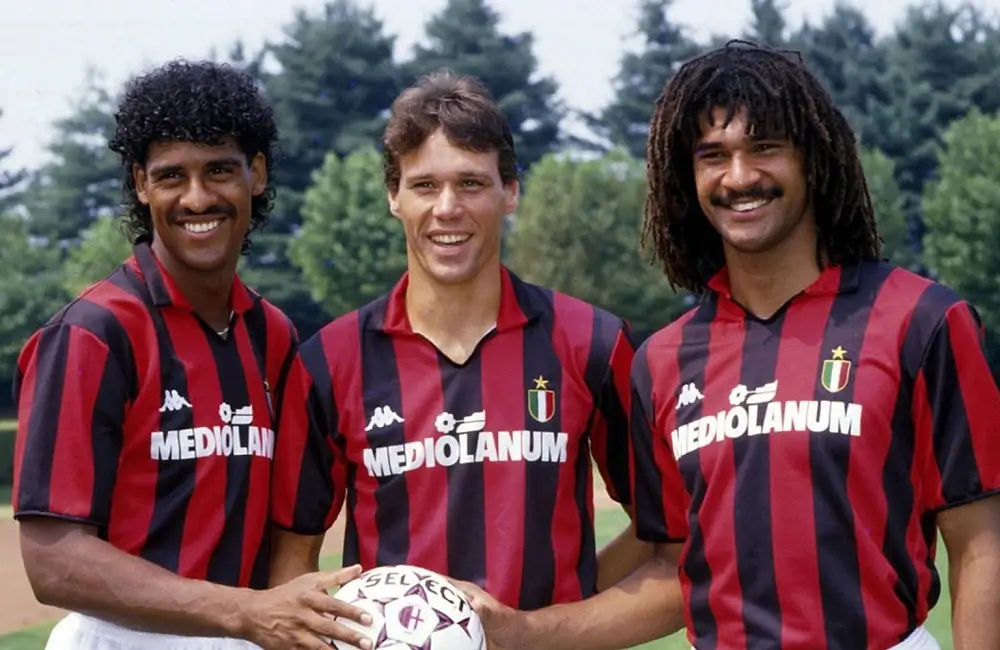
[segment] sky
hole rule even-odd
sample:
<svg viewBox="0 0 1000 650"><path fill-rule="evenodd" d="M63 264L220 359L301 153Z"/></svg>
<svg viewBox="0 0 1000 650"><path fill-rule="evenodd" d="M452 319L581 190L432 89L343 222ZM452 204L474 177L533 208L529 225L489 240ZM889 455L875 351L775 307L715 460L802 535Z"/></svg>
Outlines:
<svg viewBox="0 0 1000 650"><path fill-rule="evenodd" d="M278 40L297 7L314 10L323 6L323 0L241 0L174 0L170 2L137 2L133 0L2 0L5 31L0 41L0 146L14 148L9 165L35 168L43 162L52 122L72 112L73 102L83 91L89 70L97 70L114 90L136 72L178 56L193 59L206 57L213 46L223 53L239 37L253 50L268 40ZM560 96L569 107L596 110L610 101L612 80L621 57L634 42L637 0L492 0L491 5L501 15L503 31L533 31L541 73L553 76L560 85ZM750 0L676 0L671 14L675 20L689 27L693 36L702 38L713 33L738 36L749 19ZM422 36L424 22L445 5L446 0L361 0L373 7L389 33L397 35L398 55L404 59ZM861 5L878 32L889 32L909 4L904 0L885 0ZM796 26L805 18L815 22L830 10L834 0L788 0L788 22ZM979 5L994 13L1000 8L1000 0L979 0Z"/></svg>

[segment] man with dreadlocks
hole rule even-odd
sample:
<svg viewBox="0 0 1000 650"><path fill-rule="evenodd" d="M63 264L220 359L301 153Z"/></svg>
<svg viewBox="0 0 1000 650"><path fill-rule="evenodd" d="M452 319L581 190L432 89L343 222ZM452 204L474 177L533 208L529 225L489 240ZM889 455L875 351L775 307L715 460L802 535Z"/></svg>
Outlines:
<svg viewBox="0 0 1000 650"><path fill-rule="evenodd" d="M695 308L648 339L639 349L632 368L632 424L636 535L656 545L655 558L617 585L584 602L527 613L504 609L475 586L466 585L495 648L593 650L628 647L686 627L690 643L699 650L935 650L940 646L922 625L942 590L933 557L938 530L949 552L954 648L1000 649L1000 438L993 429L1000 416L1000 396L983 355L980 319L973 308L945 287L880 261L876 222L852 130L818 81L793 54L733 41L688 63L671 79L656 104L648 145L648 188L645 233L672 284L704 297Z"/></svg>

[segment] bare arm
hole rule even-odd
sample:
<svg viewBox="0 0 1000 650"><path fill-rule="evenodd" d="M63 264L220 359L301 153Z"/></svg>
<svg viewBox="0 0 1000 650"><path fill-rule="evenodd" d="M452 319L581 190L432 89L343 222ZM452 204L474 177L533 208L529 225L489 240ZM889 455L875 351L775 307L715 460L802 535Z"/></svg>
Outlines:
<svg viewBox="0 0 1000 650"><path fill-rule="evenodd" d="M226 637L246 639L268 650L292 647L319 650L330 648L324 638L338 638L363 648L371 648L371 642L330 618L341 615L368 624L367 614L330 597L326 590L343 584L360 574L360 567L302 576L277 590L259 591L235 588L185 578L116 548L96 537L92 526L39 517L21 519L20 528L22 556L30 584L40 603L88 614L120 625L152 632L187 636Z"/></svg>
<svg viewBox="0 0 1000 650"><path fill-rule="evenodd" d="M238 636L242 633L241 608L241 590L196 580L186 579L145 560L128 554L97 538L93 527L49 518L25 518L19 523L22 557L29 581L37 599L43 604L80 612L123 625L155 632L202 636Z"/></svg>
<svg viewBox="0 0 1000 650"><path fill-rule="evenodd" d="M639 540L636 536L634 522L631 523L615 538L601 549L597 556L598 566L598 591L604 591L621 581L653 557L653 545ZM632 519L632 512L630 507L624 506L625 510Z"/></svg>
<svg viewBox="0 0 1000 650"><path fill-rule="evenodd" d="M468 596L482 619L491 650L616 650L630 647L672 634L685 626L683 600L677 573L677 561L681 545L657 545L653 557L622 582L591 598L570 604L558 605L530 612L518 612L502 605L476 586L464 582L459 585Z"/></svg>
<svg viewBox="0 0 1000 650"><path fill-rule="evenodd" d="M275 527L272 533L272 540L269 585L273 587L283 584L301 575L319 570L319 557L325 534L311 536L299 535L283 529Z"/></svg>
<svg viewBox="0 0 1000 650"><path fill-rule="evenodd" d="M949 564L949 578L952 603L952 629L955 650L972 650L982 648L1000 648L1000 496L995 496L945 510L938 515L939 526L948 552Z"/></svg>

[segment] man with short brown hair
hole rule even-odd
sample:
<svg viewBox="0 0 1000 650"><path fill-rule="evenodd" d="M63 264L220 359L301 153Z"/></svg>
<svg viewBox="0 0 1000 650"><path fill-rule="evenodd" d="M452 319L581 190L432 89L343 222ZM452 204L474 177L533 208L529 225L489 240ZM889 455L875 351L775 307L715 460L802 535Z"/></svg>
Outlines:
<svg viewBox="0 0 1000 650"><path fill-rule="evenodd" d="M525 609L581 600L623 576L646 557L629 530L597 556L593 531L591 455L596 461L611 496L628 509L631 501L627 450L628 374L634 351L627 324L616 316L571 297L524 282L500 263L502 222L517 206L519 187L513 135L504 116L479 81L442 72L425 77L395 100L384 138L385 181L391 213L402 223L407 243L408 271L388 294L332 322L303 345L283 399L272 512L279 529L273 541L272 585L314 570L324 535L347 501L344 562L366 568L407 563L482 585L506 603Z"/></svg>

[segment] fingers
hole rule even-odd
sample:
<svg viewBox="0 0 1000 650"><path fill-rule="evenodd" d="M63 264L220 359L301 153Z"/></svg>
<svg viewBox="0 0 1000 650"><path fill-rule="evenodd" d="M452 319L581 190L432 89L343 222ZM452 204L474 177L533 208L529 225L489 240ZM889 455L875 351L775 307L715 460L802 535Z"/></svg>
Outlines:
<svg viewBox="0 0 1000 650"><path fill-rule="evenodd" d="M327 639L340 641L362 650L372 650L374 645L370 637L366 636L362 631L350 625L336 621L331 618L315 613L304 617L303 622L315 633ZM328 642L323 648L329 648L332 644Z"/></svg>
<svg viewBox="0 0 1000 650"><path fill-rule="evenodd" d="M449 581L466 596L475 611L481 616L483 613L494 600L490 595L474 583L452 579Z"/></svg>
<svg viewBox="0 0 1000 650"><path fill-rule="evenodd" d="M321 592L310 592L302 596L303 603L316 612L330 616L346 618L366 626L371 624L372 618L370 614L361 609Z"/></svg>
<svg viewBox="0 0 1000 650"><path fill-rule="evenodd" d="M316 579L318 588L326 590L335 587L340 587L361 575L362 569L360 565L353 565L353 566L341 569L317 572L311 575Z"/></svg>

